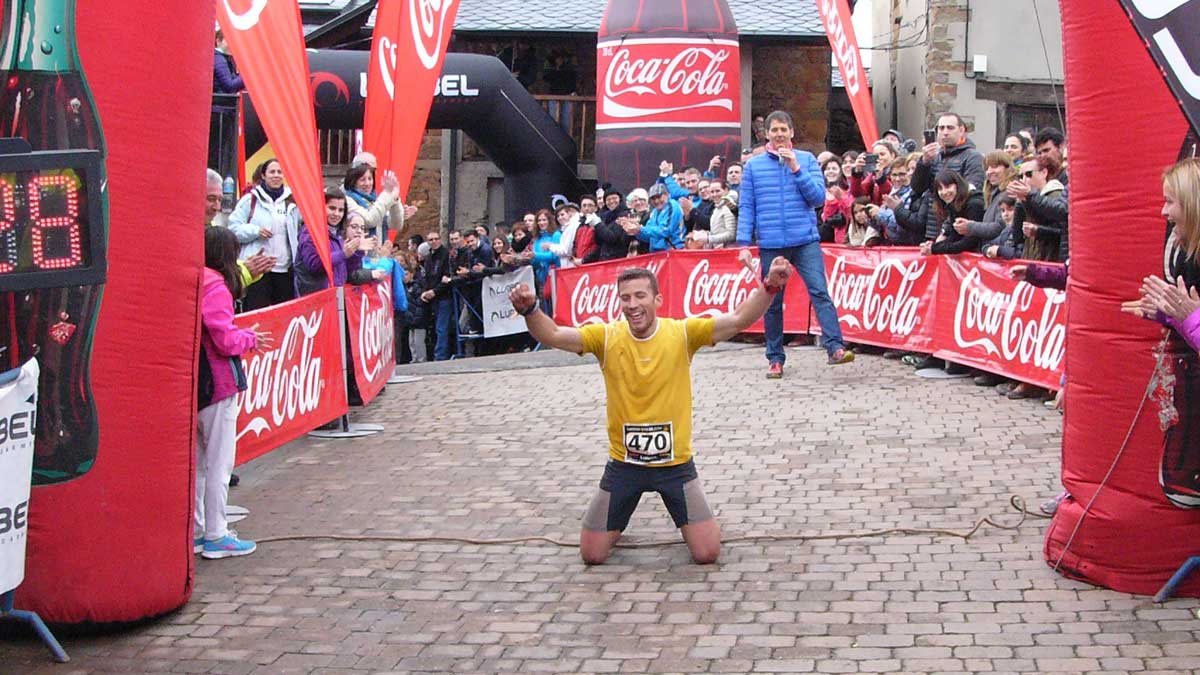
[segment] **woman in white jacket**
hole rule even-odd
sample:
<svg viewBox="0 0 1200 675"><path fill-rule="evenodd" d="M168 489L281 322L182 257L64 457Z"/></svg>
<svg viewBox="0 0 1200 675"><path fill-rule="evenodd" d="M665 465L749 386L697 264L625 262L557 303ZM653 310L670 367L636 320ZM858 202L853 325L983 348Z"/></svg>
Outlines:
<svg viewBox="0 0 1200 675"><path fill-rule="evenodd" d="M275 263L258 283L253 284L247 289L243 306L246 311L258 309L291 300L296 296L292 268L296 249L299 215L289 188L285 185L283 172L278 160L270 159L261 164L254 173L255 187L240 199L229 218L229 229L236 235L241 247L239 259L243 260L260 253L272 257Z"/></svg>

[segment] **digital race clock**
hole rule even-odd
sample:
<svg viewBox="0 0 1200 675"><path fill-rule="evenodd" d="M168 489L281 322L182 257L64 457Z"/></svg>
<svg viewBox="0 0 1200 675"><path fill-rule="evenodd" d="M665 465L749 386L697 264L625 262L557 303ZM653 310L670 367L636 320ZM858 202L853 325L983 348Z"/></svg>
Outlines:
<svg viewBox="0 0 1200 675"><path fill-rule="evenodd" d="M101 155L95 150L44 151L33 154L25 144L25 152L0 154L0 292L104 283L106 273L105 234L101 204ZM12 151L13 145L4 144L0 149Z"/></svg>

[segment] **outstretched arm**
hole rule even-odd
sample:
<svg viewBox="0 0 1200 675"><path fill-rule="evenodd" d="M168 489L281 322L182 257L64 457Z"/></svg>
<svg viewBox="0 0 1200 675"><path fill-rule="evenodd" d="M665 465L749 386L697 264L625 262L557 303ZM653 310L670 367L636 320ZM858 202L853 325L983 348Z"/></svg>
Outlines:
<svg viewBox="0 0 1200 675"><path fill-rule="evenodd" d="M581 334L577 328L559 326L548 316L538 309L536 294L527 284L518 284L510 293L510 299L515 310L524 316L530 334L541 344L554 348L578 354L583 353L583 342Z"/></svg>
<svg viewBox="0 0 1200 675"><path fill-rule="evenodd" d="M746 330L763 316L777 293L782 292L790 275L790 265L784 257L778 256L772 261L765 284L759 280L759 287L753 290L733 312L721 314L714 318L713 331L713 343L724 341ZM739 256L739 261L748 268L757 280L759 272L753 268L752 257L748 249L743 249Z"/></svg>

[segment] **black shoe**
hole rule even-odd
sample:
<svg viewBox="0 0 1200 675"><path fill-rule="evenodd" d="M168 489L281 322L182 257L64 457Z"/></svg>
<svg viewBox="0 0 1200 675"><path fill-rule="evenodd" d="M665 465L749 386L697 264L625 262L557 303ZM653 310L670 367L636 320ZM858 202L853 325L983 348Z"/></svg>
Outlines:
<svg viewBox="0 0 1200 675"><path fill-rule="evenodd" d="M231 474L229 485L230 487L234 487L238 486L240 482L240 477L236 474Z"/></svg>
<svg viewBox="0 0 1200 675"><path fill-rule="evenodd" d="M1003 381L1004 379L994 374L985 372L973 378L973 382L978 386L993 387Z"/></svg>
<svg viewBox="0 0 1200 675"><path fill-rule="evenodd" d="M926 356L918 360L911 364L916 370L919 370L933 368L942 368L943 364L942 360L930 356Z"/></svg>

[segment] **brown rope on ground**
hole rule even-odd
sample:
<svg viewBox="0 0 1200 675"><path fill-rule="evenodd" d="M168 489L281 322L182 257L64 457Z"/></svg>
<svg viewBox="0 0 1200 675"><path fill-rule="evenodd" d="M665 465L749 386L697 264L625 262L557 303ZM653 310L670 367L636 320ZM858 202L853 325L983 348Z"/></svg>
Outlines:
<svg viewBox="0 0 1200 675"><path fill-rule="evenodd" d="M986 526L1003 530L1018 530L1029 517L1047 519L1051 516L1030 512L1021 496L1011 495L1009 504L1021 514L1016 524L1008 525L998 522L993 515L982 517L967 532L938 528L897 527L853 532L813 534L754 534L740 535L722 539L722 544L769 542L812 541L869 538L893 535L930 535L969 539ZM362 535L310 534L295 534L256 538L257 544L265 543L310 540L321 540L367 542L436 543L457 543L471 545L508 545L526 543L544 543L566 548L578 548L578 542L561 540L543 536L529 536L506 538L483 539L449 536ZM616 543L615 548L636 549L665 547L683 544L681 539L659 541Z"/></svg>

